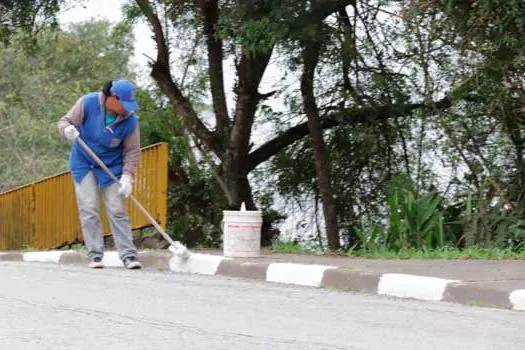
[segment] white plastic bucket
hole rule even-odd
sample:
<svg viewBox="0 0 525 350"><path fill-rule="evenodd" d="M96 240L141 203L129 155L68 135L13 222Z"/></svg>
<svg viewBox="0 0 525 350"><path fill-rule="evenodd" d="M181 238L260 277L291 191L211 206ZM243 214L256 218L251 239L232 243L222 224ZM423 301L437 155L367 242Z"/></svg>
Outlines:
<svg viewBox="0 0 525 350"><path fill-rule="evenodd" d="M260 257L261 240L262 211L231 211L225 210L223 213L223 255L226 257Z"/></svg>

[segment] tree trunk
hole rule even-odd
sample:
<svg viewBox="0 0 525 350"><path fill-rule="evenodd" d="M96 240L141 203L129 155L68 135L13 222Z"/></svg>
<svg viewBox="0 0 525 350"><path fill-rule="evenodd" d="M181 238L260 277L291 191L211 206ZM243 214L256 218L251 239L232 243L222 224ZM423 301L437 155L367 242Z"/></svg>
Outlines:
<svg viewBox="0 0 525 350"><path fill-rule="evenodd" d="M229 135L228 146L223 159L223 172L225 177L225 181L231 197L231 203L228 205L233 208L238 208L244 200L248 209L255 209L251 193L251 189L247 179L247 175L249 171L247 159L250 149L251 134L256 112L261 98L258 88L271 56L271 50L270 52L253 55L248 53L244 53L241 58L238 67L238 83L236 89L237 98L234 116L234 121Z"/></svg>
<svg viewBox="0 0 525 350"><path fill-rule="evenodd" d="M203 19L203 31L206 36L207 41L208 63L208 75L210 79L210 87L216 122L216 133L220 141L227 139L230 126L227 108L225 91L224 87L223 58L223 43L218 33L216 32L219 18L219 9L218 0L200 0L198 1Z"/></svg>
<svg viewBox="0 0 525 350"><path fill-rule="evenodd" d="M253 197L252 191L248 179L247 175L240 174L235 176L230 174L231 181L227 183L229 194L232 199L231 203L228 203L228 210L239 210L239 209L244 201L247 210L257 210Z"/></svg>
<svg viewBox="0 0 525 350"><path fill-rule="evenodd" d="M321 197L325 221L328 244L328 248L333 251L340 249L340 241L336 206L331 187L330 174L331 167L329 162L323 137L323 131L319 118L319 111L315 99L313 86L315 71L318 62L320 46L318 42L306 42L303 54L303 62L304 66L301 81L301 91L303 98L303 106L308 119L308 127L314 148L315 164L317 183Z"/></svg>

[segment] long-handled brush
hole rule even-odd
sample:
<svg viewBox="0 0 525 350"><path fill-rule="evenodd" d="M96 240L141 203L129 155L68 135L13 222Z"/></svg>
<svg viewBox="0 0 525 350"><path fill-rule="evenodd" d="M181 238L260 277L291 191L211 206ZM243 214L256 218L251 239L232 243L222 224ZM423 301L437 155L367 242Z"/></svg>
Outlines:
<svg viewBox="0 0 525 350"><path fill-rule="evenodd" d="M189 258L190 254L189 250L183 245L180 242L172 240L170 236L169 236L149 213L134 196L130 194L130 199L149 220L152 224L163 237L163 238L167 240L170 245L169 250L174 254L179 257L183 259ZM97 163L112 179L114 181L115 181L118 185L119 181L115 175L111 171L79 136L76 139L77 141L84 149Z"/></svg>

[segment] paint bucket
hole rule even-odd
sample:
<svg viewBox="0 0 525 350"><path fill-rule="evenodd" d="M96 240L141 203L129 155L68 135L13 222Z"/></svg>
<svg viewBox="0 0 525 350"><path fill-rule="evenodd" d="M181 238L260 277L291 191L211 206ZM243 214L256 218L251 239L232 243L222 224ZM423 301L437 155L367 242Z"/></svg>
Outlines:
<svg viewBox="0 0 525 350"><path fill-rule="evenodd" d="M223 210L223 255L226 257L260 257L261 240L262 211L246 211L244 203L242 203L240 211L235 211Z"/></svg>

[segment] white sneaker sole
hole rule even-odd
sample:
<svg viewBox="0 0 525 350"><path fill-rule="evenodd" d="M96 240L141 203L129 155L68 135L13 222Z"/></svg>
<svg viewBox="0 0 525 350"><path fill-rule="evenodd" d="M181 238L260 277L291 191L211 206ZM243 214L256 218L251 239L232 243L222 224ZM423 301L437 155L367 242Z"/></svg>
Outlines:
<svg viewBox="0 0 525 350"><path fill-rule="evenodd" d="M142 267L141 263L137 261L133 262L132 262L125 266L128 269L141 269Z"/></svg>
<svg viewBox="0 0 525 350"><path fill-rule="evenodd" d="M101 262L90 262L88 266L90 267L88 268L99 269L100 269L104 267L103 263Z"/></svg>

